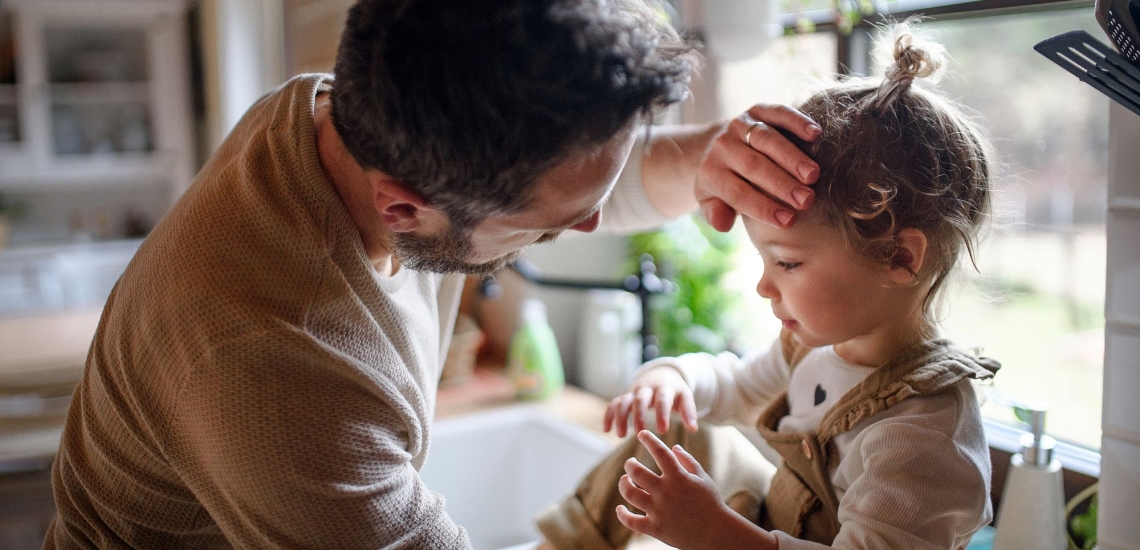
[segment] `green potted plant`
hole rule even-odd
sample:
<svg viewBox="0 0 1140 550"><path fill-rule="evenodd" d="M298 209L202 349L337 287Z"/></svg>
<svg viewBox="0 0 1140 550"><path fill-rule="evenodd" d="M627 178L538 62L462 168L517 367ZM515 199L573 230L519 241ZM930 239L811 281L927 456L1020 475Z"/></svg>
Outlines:
<svg viewBox="0 0 1140 550"><path fill-rule="evenodd" d="M1073 550L1092 550L1097 547L1098 495L1099 484L1095 483L1073 497L1066 505L1066 515L1068 519L1068 549Z"/></svg>
<svg viewBox="0 0 1140 550"><path fill-rule="evenodd" d="M642 254L651 254L660 266L660 275L676 284L676 292L655 296L650 305L653 331L658 340L660 353L667 356L700 351L715 353L732 347L734 329L726 321L741 302L739 293L723 287L722 280L734 267L733 255L737 247L736 236L717 232L699 216L689 216L675 221L655 231L637 234L631 237L628 272L634 272Z"/></svg>

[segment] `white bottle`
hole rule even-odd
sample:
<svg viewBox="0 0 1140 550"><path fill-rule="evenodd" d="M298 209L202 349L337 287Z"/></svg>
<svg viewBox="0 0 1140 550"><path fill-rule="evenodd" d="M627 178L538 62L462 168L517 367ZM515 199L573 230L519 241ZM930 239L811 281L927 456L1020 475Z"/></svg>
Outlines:
<svg viewBox="0 0 1140 550"><path fill-rule="evenodd" d="M1021 436L1022 452L1012 455L997 517L997 531L992 550L1064 550L1068 549L1066 532L1065 505L1061 463L1052 456L1056 443L1054 439L1044 434L1045 414L1044 406L1036 406L1029 409L1032 433Z"/></svg>

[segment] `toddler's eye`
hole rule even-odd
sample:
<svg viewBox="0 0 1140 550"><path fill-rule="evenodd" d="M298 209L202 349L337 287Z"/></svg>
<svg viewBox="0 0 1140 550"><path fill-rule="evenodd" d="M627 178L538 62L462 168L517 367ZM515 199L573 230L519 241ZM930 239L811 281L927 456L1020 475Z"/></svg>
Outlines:
<svg viewBox="0 0 1140 550"><path fill-rule="evenodd" d="M793 262L777 261L776 265L782 268L786 271L791 271L796 268L803 264L800 262Z"/></svg>

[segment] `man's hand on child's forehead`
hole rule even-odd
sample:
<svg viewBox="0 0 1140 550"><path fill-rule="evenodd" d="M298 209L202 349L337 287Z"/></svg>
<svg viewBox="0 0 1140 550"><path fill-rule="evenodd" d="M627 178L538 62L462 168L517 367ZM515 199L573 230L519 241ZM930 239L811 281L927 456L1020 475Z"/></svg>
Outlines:
<svg viewBox="0 0 1140 550"><path fill-rule="evenodd" d="M737 213L786 229L796 221L796 211L811 207L815 193L810 187L819 177L819 166L780 130L806 142L814 141L821 133L819 126L807 116L795 109L784 105L755 105L745 114L732 120L715 140L699 170L696 194L702 213L710 224L719 231L728 231L733 226Z"/></svg>

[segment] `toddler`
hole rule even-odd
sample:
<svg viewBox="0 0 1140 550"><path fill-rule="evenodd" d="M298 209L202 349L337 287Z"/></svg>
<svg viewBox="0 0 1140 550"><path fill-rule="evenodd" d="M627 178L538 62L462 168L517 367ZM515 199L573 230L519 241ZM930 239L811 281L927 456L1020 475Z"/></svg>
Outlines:
<svg viewBox="0 0 1140 550"><path fill-rule="evenodd" d="M991 378L999 364L968 352L937 336L935 301L963 251L973 261L977 235L990 209L990 151L982 132L957 105L915 81L938 74L946 61L939 46L916 40L905 23L894 27L893 62L881 81L847 81L815 94L799 108L822 126L822 136L810 145L797 141L822 167L814 203L789 230L744 218L745 227L765 264L756 292L768 299L784 330L770 349L751 356L691 354L646 363L628 392L609 403L605 424L623 436L630 422L639 433L593 471L572 496L538 520L550 544L562 549L623 547L635 530L679 548L815 549L820 548L960 549L991 519L989 453L971 380ZM774 468L737 431L697 430L697 418L710 423L753 426L783 460ZM654 423L673 447L643 429ZM668 431L670 413L677 412L682 424Z"/></svg>

